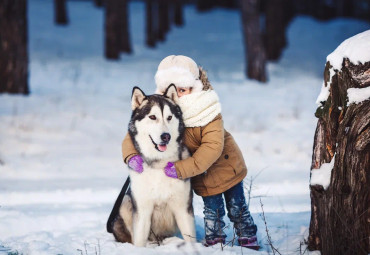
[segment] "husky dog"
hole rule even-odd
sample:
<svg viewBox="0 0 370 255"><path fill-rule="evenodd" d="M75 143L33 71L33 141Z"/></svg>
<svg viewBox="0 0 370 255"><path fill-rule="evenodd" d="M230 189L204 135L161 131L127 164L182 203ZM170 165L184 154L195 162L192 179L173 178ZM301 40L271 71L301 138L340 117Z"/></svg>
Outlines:
<svg viewBox="0 0 370 255"><path fill-rule="evenodd" d="M118 216L113 226L113 233L118 242L131 242L137 246L145 246L147 240L159 242L165 238L174 235L179 229L185 241L195 241L195 234L194 217L192 203L192 193L190 180L183 180L167 177L163 171L168 161L172 162L189 157L189 153L182 141L183 135L185 129L180 108L177 104L178 98L175 86L171 85L167 89L164 95L146 95L137 87L133 88L132 99L132 114L129 126L129 133L136 149L144 161L142 174L130 170L131 187L123 199Z"/></svg>

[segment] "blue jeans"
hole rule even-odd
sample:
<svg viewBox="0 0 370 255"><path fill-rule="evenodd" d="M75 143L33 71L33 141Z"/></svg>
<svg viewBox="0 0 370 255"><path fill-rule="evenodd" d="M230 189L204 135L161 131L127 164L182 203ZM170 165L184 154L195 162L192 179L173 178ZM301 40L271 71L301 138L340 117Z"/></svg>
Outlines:
<svg viewBox="0 0 370 255"><path fill-rule="evenodd" d="M236 233L239 237L250 237L256 235L257 227L254 223L252 216L251 216L245 199L243 187L243 183L241 181L240 183L231 188L223 193L211 196L203 197L204 207L205 236L206 240L211 240L217 238L226 238L226 234L224 232L225 224L223 220L225 213L224 204L222 194L224 195L229 219L233 222Z"/></svg>

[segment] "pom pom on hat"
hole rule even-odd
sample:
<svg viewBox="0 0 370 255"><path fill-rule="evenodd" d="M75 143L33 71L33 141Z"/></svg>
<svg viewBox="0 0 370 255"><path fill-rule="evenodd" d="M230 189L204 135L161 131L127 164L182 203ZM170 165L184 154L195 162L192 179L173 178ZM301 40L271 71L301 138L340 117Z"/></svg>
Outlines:
<svg viewBox="0 0 370 255"><path fill-rule="evenodd" d="M194 60L188 57L180 55L170 55L163 59L160 63L157 70L155 77L156 87L157 85L156 93L161 95L165 91L170 84L174 84L177 87L188 88L192 88L192 92L199 92L203 90L203 84L200 78L200 73L199 68Z"/></svg>

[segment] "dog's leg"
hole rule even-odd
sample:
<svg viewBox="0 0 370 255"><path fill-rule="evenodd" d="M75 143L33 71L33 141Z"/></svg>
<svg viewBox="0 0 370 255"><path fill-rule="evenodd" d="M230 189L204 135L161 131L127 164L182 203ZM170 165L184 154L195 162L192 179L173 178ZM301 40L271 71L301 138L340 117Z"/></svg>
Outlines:
<svg viewBox="0 0 370 255"><path fill-rule="evenodd" d="M153 205L147 205L149 204L142 205L138 204L137 206L137 210L134 214L133 223L133 242L135 246L137 246L141 247L145 246L149 236L149 233L151 225L151 217L153 209Z"/></svg>
<svg viewBox="0 0 370 255"><path fill-rule="evenodd" d="M196 237L195 224L194 218L193 211L188 210L188 205L181 205L177 204L177 206L172 207L173 214L174 214L177 225L182 235L184 240L189 242L192 241L196 241Z"/></svg>
<svg viewBox="0 0 370 255"><path fill-rule="evenodd" d="M196 241L196 236L194 219L193 215L191 215L187 213L180 213L183 215L176 216L176 221L184 240L189 242L192 241Z"/></svg>

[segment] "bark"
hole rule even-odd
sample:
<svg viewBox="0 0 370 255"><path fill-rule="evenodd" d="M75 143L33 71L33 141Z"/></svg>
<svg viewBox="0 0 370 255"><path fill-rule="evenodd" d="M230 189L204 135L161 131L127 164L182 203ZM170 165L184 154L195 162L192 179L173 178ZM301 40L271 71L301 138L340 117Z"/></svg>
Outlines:
<svg viewBox="0 0 370 255"><path fill-rule="evenodd" d="M246 73L248 78L255 79L259 81L266 82L266 58L264 48L262 41L261 28L260 30L259 11L258 0L243 0L241 2L242 22L244 39L245 51L245 57L247 65L247 69Z"/></svg>
<svg viewBox="0 0 370 255"><path fill-rule="evenodd" d="M27 40L28 42L27 33L27 4L26 0L1 0L0 3L0 93L25 94L29 94L28 79L28 57Z"/></svg>
<svg viewBox="0 0 370 255"><path fill-rule="evenodd" d="M331 175L330 185L325 191L321 185L310 186L311 192L311 218L308 244L309 250L320 250L322 255L333 254L368 254L370 250L370 226L368 222L370 218L369 208L370 166L370 99L360 103L347 105L347 88L362 88L370 86L370 62L363 64L354 65L348 59L344 59L342 70L336 72L331 81L330 90L330 95L327 101L322 103L315 114L319 118L315 134L311 170L315 171L324 163L330 162L335 154L334 165ZM329 73L330 63L327 63L324 74L325 83L328 84L330 77Z"/></svg>
<svg viewBox="0 0 370 255"><path fill-rule="evenodd" d="M68 18L67 11L66 0L54 0L55 21L56 24L61 25L67 25L68 23Z"/></svg>

